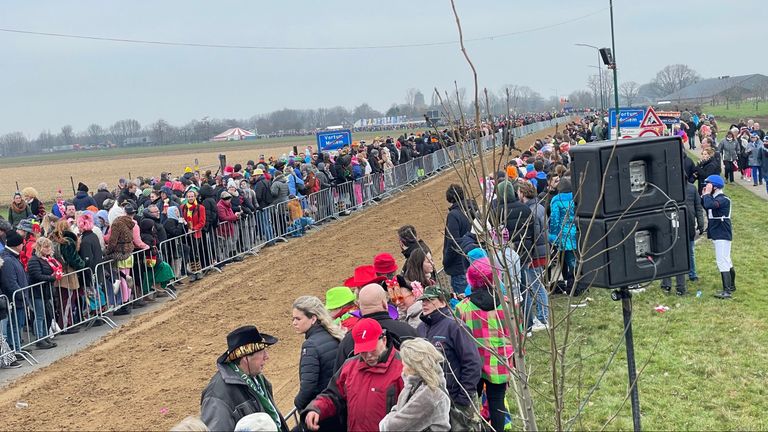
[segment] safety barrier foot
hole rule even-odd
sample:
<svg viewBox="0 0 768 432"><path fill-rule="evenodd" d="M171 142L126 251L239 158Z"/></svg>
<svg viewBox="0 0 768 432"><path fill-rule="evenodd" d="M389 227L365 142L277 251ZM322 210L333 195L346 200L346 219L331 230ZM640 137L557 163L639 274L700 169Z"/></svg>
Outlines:
<svg viewBox="0 0 768 432"><path fill-rule="evenodd" d="M103 315L96 319L99 319L112 329L114 329L118 327L118 326L110 317Z"/></svg>
<svg viewBox="0 0 768 432"><path fill-rule="evenodd" d="M34 356L27 351L25 350L20 350L16 352L16 353L22 356L23 359L32 366L33 366L40 363L36 360Z"/></svg>
<svg viewBox="0 0 768 432"><path fill-rule="evenodd" d="M163 290L172 300L176 300L178 297L178 296L174 290L165 288Z"/></svg>

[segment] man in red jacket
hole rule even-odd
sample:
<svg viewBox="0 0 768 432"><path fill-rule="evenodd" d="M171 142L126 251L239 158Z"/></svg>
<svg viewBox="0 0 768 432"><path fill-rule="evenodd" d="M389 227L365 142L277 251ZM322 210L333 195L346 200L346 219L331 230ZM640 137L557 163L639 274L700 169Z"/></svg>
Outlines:
<svg viewBox="0 0 768 432"><path fill-rule="evenodd" d="M329 383L327 388L316 397L302 413L303 420L309 430L318 430L320 421L346 412L347 431L378 430L379 423L396 403L399 395L403 388L403 382L401 377L403 366L398 351L392 346L378 321L370 318L364 318L359 321L352 330L355 356L347 360Z"/></svg>

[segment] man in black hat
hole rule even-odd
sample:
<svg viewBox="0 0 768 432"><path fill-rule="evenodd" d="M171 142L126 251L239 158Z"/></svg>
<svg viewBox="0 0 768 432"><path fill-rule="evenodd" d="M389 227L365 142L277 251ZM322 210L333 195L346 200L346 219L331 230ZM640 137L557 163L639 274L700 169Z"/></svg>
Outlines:
<svg viewBox="0 0 768 432"><path fill-rule="evenodd" d="M269 358L267 347L278 342L275 337L260 333L255 326L243 326L232 331L227 337L228 350L217 359L217 372L202 393L201 402L201 418L210 430L222 430L231 431L242 417L251 414L261 412L269 414L279 430L288 432L288 428L274 401L271 383L262 374L263 368Z"/></svg>

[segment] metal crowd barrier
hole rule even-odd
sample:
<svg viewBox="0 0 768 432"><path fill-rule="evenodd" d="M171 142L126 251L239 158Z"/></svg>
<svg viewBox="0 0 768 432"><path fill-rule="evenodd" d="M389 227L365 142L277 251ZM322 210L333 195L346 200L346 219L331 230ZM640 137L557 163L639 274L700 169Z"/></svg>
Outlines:
<svg viewBox="0 0 768 432"><path fill-rule="evenodd" d="M400 191L460 160L472 157L499 146L503 131L461 144L452 145L377 173L372 174L285 202L274 204L250 214L244 214L236 221L222 222L208 230L193 231L162 241L155 250L134 251L126 261L105 260L93 269L87 268L66 274L60 281L36 283L16 292L11 301L0 295L8 304L9 315L2 329L14 354L18 354L31 364L38 362L26 349L45 339L84 324L91 325L98 319L116 328L110 314L125 313L131 307L138 307L159 292L176 299L174 284L209 271L220 271L222 265L256 253L266 245L303 235L306 229L326 221L338 218ZM570 121L570 116L513 128L510 132L516 138ZM27 316L34 317L31 326ZM293 410L289 416L298 414Z"/></svg>

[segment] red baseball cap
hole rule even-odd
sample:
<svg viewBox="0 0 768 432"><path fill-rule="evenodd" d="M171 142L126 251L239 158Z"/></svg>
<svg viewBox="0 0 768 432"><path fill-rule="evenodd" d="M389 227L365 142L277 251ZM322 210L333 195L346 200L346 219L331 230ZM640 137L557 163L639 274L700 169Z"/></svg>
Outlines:
<svg viewBox="0 0 768 432"><path fill-rule="evenodd" d="M392 273L397 271L398 267L394 258L391 254L386 253L382 253L375 256L374 259L373 265L376 273L383 274Z"/></svg>
<svg viewBox="0 0 768 432"><path fill-rule="evenodd" d="M354 354L359 354L363 352L369 352L375 350L379 339L383 333L383 330L378 321L370 318L363 318L352 328L352 337L354 341Z"/></svg>

